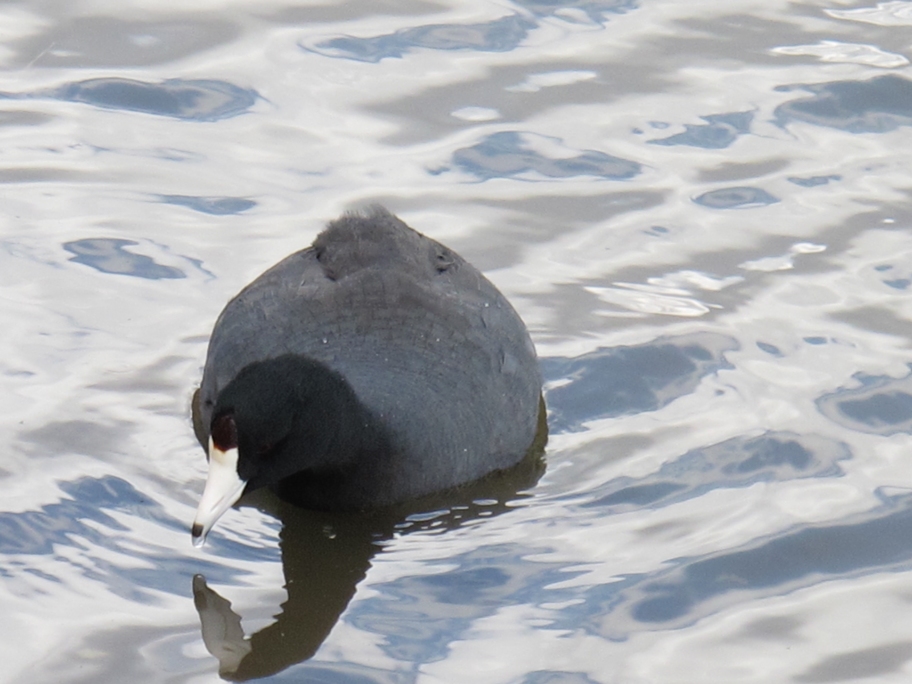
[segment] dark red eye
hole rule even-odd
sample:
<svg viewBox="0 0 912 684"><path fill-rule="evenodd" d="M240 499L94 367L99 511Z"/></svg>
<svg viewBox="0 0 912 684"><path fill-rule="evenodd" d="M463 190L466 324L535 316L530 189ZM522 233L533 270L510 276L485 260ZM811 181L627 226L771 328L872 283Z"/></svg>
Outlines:
<svg viewBox="0 0 912 684"><path fill-rule="evenodd" d="M224 452L237 447L237 430L233 414L227 413L219 416L213 421L210 433L215 447Z"/></svg>

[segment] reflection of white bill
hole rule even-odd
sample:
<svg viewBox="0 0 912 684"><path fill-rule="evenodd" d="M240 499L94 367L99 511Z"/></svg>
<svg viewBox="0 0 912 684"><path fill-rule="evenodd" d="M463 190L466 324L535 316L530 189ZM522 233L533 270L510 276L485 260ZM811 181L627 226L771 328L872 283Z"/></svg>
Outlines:
<svg viewBox="0 0 912 684"><path fill-rule="evenodd" d="M209 588L203 575L198 574L193 577L192 585L195 605L200 619L202 636L205 647L219 662L219 675L227 675L236 672L242 661L252 650L251 644L245 637L241 624L241 618L231 608L231 603Z"/></svg>

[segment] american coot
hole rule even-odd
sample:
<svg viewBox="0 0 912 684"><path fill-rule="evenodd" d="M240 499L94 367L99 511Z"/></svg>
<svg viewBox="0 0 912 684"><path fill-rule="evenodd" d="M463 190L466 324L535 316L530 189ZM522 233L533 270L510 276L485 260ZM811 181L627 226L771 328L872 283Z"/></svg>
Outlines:
<svg viewBox="0 0 912 684"><path fill-rule="evenodd" d="M379 206L363 214L349 214L329 224L310 247L285 258L246 287L224 308L213 330L194 416L197 435L209 455L208 477L192 528L194 543L201 544L214 522L246 492L267 485L283 499L308 508L335 511L383 507L466 483L520 462L534 441L540 410L541 378L532 342L521 319L501 293L480 272L447 247L416 232Z"/></svg>

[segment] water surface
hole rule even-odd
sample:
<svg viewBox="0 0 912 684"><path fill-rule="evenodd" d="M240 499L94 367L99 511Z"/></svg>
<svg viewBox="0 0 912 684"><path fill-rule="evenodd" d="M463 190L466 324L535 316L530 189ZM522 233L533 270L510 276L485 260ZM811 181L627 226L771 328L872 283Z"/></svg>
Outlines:
<svg viewBox="0 0 912 684"><path fill-rule="evenodd" d="M911 68L912 2L626 2L622 0L319 4L243 1L185 9L151 3L32 3L0 7L0 181L4 187L0 231L0 420L2 424L0 527L1 682L19 683L194 682L257 678L275 682L605 684L776 682L907 682L912 668L912 468L912 321ZM339 212L378 202L474 262L505 292L530 326L545 373L550 435L544 462L458 499L438 500L387 516L320 516L263 499L227 513L201 551L191 547L188 530L206 469L187 414L212 324L228 297L278 259L305 245Z"/></svg>

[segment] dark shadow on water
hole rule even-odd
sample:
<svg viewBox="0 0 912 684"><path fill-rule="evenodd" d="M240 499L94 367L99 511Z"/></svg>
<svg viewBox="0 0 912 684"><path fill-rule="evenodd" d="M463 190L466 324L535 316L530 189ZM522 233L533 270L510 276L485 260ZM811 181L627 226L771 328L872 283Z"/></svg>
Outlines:
<svg viewBox="0 0 912 684"><path fill-rule="evenodd" d="M507 512L514 501L525 498L524 491L533 487L544 471L543 449L547 438L547 426L543 410L536 440L525 459L512 469L500 472L456 490L431 496L397 507L369 513L335 514L300 509L266 494L254 493L246 502L277 517L283 523L279 538L287 598L274 622L249 637L244 634L240 617L231 608L231 603L209 587L203 574L194 576L192 586L195 605L200 617L203 640L208 651L219 660L219 673L225 680L242 681L269 676L312 657L332 630L370 568L372 560L386 541L400 535L421 531L441 532L454 529L470 521Z"/></svg>

